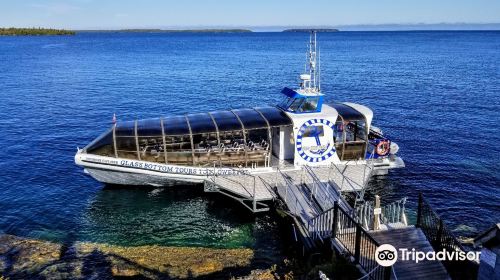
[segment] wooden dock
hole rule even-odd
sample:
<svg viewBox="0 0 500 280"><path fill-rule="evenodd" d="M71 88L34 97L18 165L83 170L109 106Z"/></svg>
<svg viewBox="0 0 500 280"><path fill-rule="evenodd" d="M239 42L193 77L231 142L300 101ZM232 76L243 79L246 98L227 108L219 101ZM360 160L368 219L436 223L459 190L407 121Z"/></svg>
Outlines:
<svg viewBox="0 0 500 280"><path fill-rule="evenodd" d="M390 244L397 248L407 248L411 251L413 248L417 251L428 252L434 251L431 245L422 231L422 230L413 226L385 231L374 231L370 232L372 237L381 244ZM424 260L417 263L413 261L402 261L400 256L398 256L398 261L394 264L393 269L395 274L399 280L412 279L431 279L441 280L450 279L450 278L445 268L441 262L437 261L430 261Z"/></svg>
<svg viewBox="0 0 500 280"><path fill-rule="evenodd" d="M407 248L410 252L413 248L417 251L432 252L433 248L423 228L407 225L404 205L406 198L381 207L378 198L374 204L365 203L356 208L348 204L343 197L343 192L350 192L363 193L373 170L373 166L353 164L343 166L290 168L283 170L277 169L272 172L251 175L243 173L236 175L207 177L205 184L205 191L219 192L238 200L253 212L269 211L269 201L276 201L288 212L294 224L293 228L295 236L299 236L304 245L304 251L314 252L315 248L327 245L357 265L361 272L371 279L451 279L440 261L404 261L400 258L393 267L383 267L378 264L375 258L376 249L382 244L390 244L397 248ZM419 211L420 217L431 210ZM425 218L419 218L418 226ZM419 210L422 204L419 199Z"/></svg>

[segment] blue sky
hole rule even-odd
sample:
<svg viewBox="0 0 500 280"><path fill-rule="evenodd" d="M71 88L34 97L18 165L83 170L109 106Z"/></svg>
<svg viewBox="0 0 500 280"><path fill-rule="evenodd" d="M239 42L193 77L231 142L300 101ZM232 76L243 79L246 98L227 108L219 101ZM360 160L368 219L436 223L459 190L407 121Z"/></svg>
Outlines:
<svg viewBox="0 0 500 280"><path fill-rule="evenodd" d="M274 0L182 0L176 1L162 0L125 1L87 0L49 0L45 1L29 0L18 1L0 0L0 27L11 26L19 27L36 26L81 29L198 27L215 27L226 26L230 27L261 26L324 26L395 23L400 24L429 23L500 23L500 0L352 0L336 1L319 0L315 1L299 0L280 1Z"/></svg>

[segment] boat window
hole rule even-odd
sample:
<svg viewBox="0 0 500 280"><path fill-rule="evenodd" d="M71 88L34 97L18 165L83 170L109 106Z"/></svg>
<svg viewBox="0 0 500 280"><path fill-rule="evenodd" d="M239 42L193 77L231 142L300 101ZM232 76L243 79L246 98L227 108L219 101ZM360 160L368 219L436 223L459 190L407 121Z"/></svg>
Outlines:
<svg viewBox="0 0 500 280"><path fill-rule="evenodd" d="M339 117L336 123L336 127L334 137L335 137L337 153L341 160L355 160L364 159L367 147L367 143L365 121L352 121L344 120Z"/></svg>
<svg viewBox="0 0 500 280"><path fill-rule="evenodd" d="M345 125L346 133L346 140L347 142L354 141L366 141L366 133L364 121L351 121L353 122L349 122Z"/></svg>
<svg viewBox="0 0 500 280"><path fill-rule="evenodd" d="M145 161L165 163L163 140L163 136L160 119L147 119L145 120L139 120L137 123L137 134L139 146L140 159Z"/></svg>
<svg viewBox="0 0 500 280"><path fill-rule="evenodd" d="M344 141L344 127L343 120L340 118L338 118L336 124L335 123L334 136L334 142L337 144L342 144Z"/></svg>
<svg viewBox="0 0 500 280"><path fill-rule="evenodd" d="M304 102L302 104L299 110L299 112L316 112L319 100L319 96L317 97L310 97L306 98Z"/></svg>
<svg viewBox="0 0 500 280"><path fill-rule="evenodd" d="M166 154L168 164L183 165L192 165L192 151L191 138L188 124L185 116L165 117L163 121L164 125Z"/></svg>
<svg viewBox="0 0 500 280"><path fill-rule="evenodd" d="M192 153L192 149L190 135L188 134L186 135L170 135L165 137L165 143L167 155L167 160L168 164L183 165L193 165Z"/></svg>
<svg viewBox="0 0 500 280"><path fill-rule="evenodd" d="M233 110L233 113L237 115L240 119L245 129L267 128L268 126L266 121L259 112L258 112L253 109L240 109L236 110Z"/></svg>
<svg viewBox="0 0 500 280"><path fill-rule="evenodd" d="M261 113L266 118L269 123L270 127L291 125L293 123L292 122L285 112L275 107L256 107L255 110Z"/></svg>
<svg viewBox="0 0 500 280"><path fill-rule="evenodd" d="M267 160L270 154L270 148L269 129L254 129L246 131L247 147L247 166L257 167L261 167L265 166Z"/></svg>
<svg viewBox="0 0 500 280"><path fill-rule="evenodd" d="M113 134L112 129L111 129L101 135L92 142L85 148L87 153L104 156L113 157L115 156L114 152L113 143Z"/></svg>
<svg viewBox="0 0 500 280"><path fill-rule="evenodd" d="M286 110L286 108L288 108L291 103L291 101L292 103L294 98L289 97L285 96L279 104L279 108L280 107Z"/></svg>
<svg viewBox="0 0 500 280"><path fill-rule="evenodd" d="M116 125L115 132L116 150L118 157L123 158L134 159L138 159L137 153L137 149L135 133L135 121L126 121L124 122L118 122Z"/></svg>
<svg viewBox="0 0 500 280"><path fill-rule="evenodd" d="M304 100L303 98L295 98L292 103L287 107L288 111L293 112L297 111L301 106Z"/></svg>
<svg viewBox="0 0 500 280"><path fill-rule="evenodd" d="M207 133L193 134L193 140L194 148L193 152L195 157L195 165L202 166L211 166L213 163L218 161L218 154L219 150L217 134L215 131L211 133Z"/></svg>

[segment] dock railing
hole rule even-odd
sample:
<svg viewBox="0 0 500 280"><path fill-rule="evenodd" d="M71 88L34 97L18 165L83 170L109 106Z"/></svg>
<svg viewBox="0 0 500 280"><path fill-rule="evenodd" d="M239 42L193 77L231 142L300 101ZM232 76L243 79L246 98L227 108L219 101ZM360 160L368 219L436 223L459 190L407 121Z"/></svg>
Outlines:
<svg viewBox="0 0 500 280"><path fill-rule="evenodd" d="M355 263L362 267L370 275L370 279L390 279L392 267L383 267L379 266L375 259L375 252L380 244L364 229L360 223L356 222L354 218L345 212L336 202L334 212L334 218L332 230L332 238L340 243L353 259Z"/></svg>
<svg viewBox="0 0 500 280"><path fill-rule="evenodd" d="M425 199L422 193L420 193L419 197L417 213L417 222L415 226L421 229L429 241L436 252L444 250L449 252L458 251L468 252L461 243L447 227L444 222L436 213ZM455 260L445 260L443 263L452 279L473 279L477 274L478 264L472 261L464 260L465 261Z"/></svg>
<svg viewBox="0 0 500 280"><path fill-rule="evenodd" d="M278 183L277 183L279 179L282 179L284 183L281 185L284 189L285 194L284 195L284 201L288 206L289 207L293 205L295 209L289 209L294 216L299 216L299 210L302 209L306 209L306 206L303 205L301 199L298 198L296 194L291 188L295 187L295 185L292 178L291 178L286 174L285 174L278 168L277 167L276 180L276 188L278 187ZM286 203L290 200L294 200L294 203ZM300 204L300 209L299 207Z"/></svg>
<svg viewBox="0 0 500 280"><path fill-rule="evenodd" d="M213 163L213 170L212 174L207 174L207 176L213 183L217 185L217 180L223 180L231 183L237 185L246 192L251 199L251 207L244 202L249 200L248 199L233 197L235 196L229 195L240 201L243 205L247 207L254 212L257 212L258 202L256 198L256 177L241 170L225 166L224 168L234 171L235 175L243 176L243 182L231 179L226 176L218 176L216 166L217 162L215 160Z"/></svg>
<svg viewBox="0 0 500 280"><path fill-rule="evenodd" d="M383 267L379 266L375 259L375 251L380 245L350 214L340 207L339 203L335 201L334 207L325 211L321 214L311 220L309 224L308 229L313 239L324 242L325 239L330 238L339 249L347 254L354 263L358 265L369 275L367 279L391 279L392 267Z"/></svg>
<svg viewBox="0 0 500 280"><path fill-rule="evenodd" d="M408 226L406 214L406 210L405 206L407 198L405 197L401 199L380 207L380 223L388 227L393 228L404 227ZM356 217L366 230L378 230L381 228L374 228L374 207L373 202L365 202L365 203L357 207L356 208L357 217Z"/></svg>
<svg viewBox="0 0 500 280"><path fill-rule="evenodd" d="M330 238L332 235L332 229L333 225L334 217L335 206L320 214L314 218L310 220L307 227L310 235L314 240L318 240L324 243L324 239Z"/></svg>
<svg viewBox="0 0 500 280"><path fill-rule="evenodd" d="M333 202L338 199L338 197L334 197L331 192L328 191L329 186L328 182L322 182L318 177L314 171L312 167L305 165L302 172L306 174L303 176L305 177L304 181L310 189L311 193L311 199L315 198L323 209L333 208ZM335 189L333 193L337 194Z"/></svg>

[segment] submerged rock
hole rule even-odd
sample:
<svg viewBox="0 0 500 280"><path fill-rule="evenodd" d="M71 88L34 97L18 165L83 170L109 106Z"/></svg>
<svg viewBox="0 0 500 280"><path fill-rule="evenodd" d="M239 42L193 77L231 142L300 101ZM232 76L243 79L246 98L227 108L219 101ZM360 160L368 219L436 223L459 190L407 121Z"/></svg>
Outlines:
<svg viewBox="0 0 500 280"><path fill-rule="evenodd" d="M76 242L69 244L60 244L46 241L34 240L8 235L0 235L0 274L6 277L19 278L43 277L53 279L81 278L108 279L119 277L138 277L151 279L170 278L210 277L212 275L220 275L226 272L229 278L231 274L229 270L234 269L249 267L254 257L254 252L250 249L222 249L191 247L146 246L128 247L94 243ZM273 274L267 270L257 270L242 279L273 279Z"/></svg>

